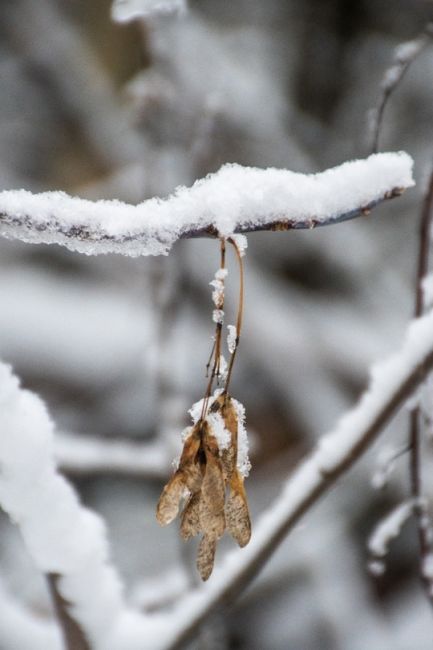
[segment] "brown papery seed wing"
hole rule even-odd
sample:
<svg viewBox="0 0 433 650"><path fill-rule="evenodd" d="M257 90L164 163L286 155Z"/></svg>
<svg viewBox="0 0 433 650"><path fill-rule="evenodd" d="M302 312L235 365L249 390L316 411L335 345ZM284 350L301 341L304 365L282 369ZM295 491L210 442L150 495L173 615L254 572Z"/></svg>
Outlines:
<svg viewBox="0 0 433 650"><path fill-rule="evenodd" d="M238 425L237 414L230 397L226 396L224 403L222 404L221 413L224 421L225 427L231 434L231 441L229 447L221 453L223 469L225 474L226 480L230 480L236 469L238 450L237 442L238 434Z"/></svg>
<svg viewBox="0 0 433 650"><path fill-rule="evenodd" d="M201 532L199 513L199 504L201 496L200 491L191 496L182 514L180 533L183 539L187 540L195 536Z"/></svg>
<svg viewBox="0 0 433 650"><path fill-rule="evenodd" d="M200 525L204 533L216 538L217 539L223 535L225 527L224 504L225 494L225 488L220 461L213 454L208 452L206 455L206 467L200 494L199 511Z"/></svg>
<svg viewBox="0 0 433 650"><path fill-rule="evenodd" d="M203 581L206 581L210 576L212 572L214 564L217 540L215 537L205 534L202 538L199 545L197 559L197 568Z"/></svg>
<svg viewBox="0 0 433 650"><path fill-rule="evenodd" d="M164 488L158 503L156 515L158 522L162 525L168 525L177 516L179 509L179 503L183 495L185 488L185 486L183 474L179 469Z"/></svg>
<svg viewBox="0 0 433 650"><path fill-rule="evenodd" d="M251 525L247 500L242 477L241 477L237 469L230 482L230 493L225 506L226 528L241 548L247 545L251 536Z"/></svg>

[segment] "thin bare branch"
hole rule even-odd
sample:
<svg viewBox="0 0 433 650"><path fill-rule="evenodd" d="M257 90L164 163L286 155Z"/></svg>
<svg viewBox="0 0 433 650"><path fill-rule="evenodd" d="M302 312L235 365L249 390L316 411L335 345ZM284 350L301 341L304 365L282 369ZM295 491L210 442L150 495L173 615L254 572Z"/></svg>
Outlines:
<svg viewBox="0 0 433 650"><path fill-rule="evenodd" d="M62 631L65 645L65 650L91 650L91 649L82 631L74 619L70 616L66 602L58 591L57 584L59 576L49 573L46 577L55 612Z"/></svg>
<svg viewBox="0 0 433 650"><path fill-rule="evenodd" d="M376 374L370 389L361 399L357 406L342 419L336 430L321 440L317 448L295 473L283 491L279 499L256 526L256 531L248 547L242 551L230 554L212 583L195 592L179 606L179 615L176 620L180 621L171 638L164 646L164 650L179 650L193 636L199 626L217 609L234 601L242 591L254 578L289 532L299 521L337 481L365 452L414 391L424 380L433 367L433 315L431 314L416 322L415 326L424 326L411 333L401 354L384 363L387 386ZM427 340L423 350L413 360L411 352L424 334Z"/></svg>
<svg viewBox="0 0 433 650"><path fill-rule="evenodd" d="M369 111L368 122L369 144L369 152L376 153L379 148L379 139L385 108L390 97L402 80L409 67L422 52L431 41L433 34L433 23L429 23L420 35L416 38L412 40L401 44L395 49L393 63L386 71L381 83L381 95L377 106Z"/></svg>
<svg viewBox="0 0 433 650"><path fill-rule="evenodd" d="M433 607L433 596L430 582L424 575L424 568L428 556L431 551L431 542L426 524L426 514L422 499L421 452L421 437L420 424L421 414L418 406L411 411L409 418L409 463L410 493L414 500L414 513L416 520L418 534L420 557L420 573L427 597ZM427 193L423 205L420 226L418 264L415 291L415 317L421 316L424 311L424 297L422 283L428 272L429 262L430 236L433 217L433 170L430 177Z"/></svg>

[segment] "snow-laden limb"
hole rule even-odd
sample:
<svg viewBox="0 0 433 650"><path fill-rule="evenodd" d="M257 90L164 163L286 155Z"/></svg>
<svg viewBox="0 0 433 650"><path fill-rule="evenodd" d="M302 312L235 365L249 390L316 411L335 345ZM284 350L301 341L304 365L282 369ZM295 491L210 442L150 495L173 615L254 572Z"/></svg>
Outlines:
<svg viewBox="0 0 433 650"><path fill-rule="evenodd" d="M156 15L177 12L185 12L187 5L185 0L114 0L112 6L111 15L113 20L120 23L126 23L138 19L146 19Z"/></svg>
<svg viewBox="0 0 433 650"><path fill-rule="evenodd" d="M152 198L136 206L115 201L91 201L69 196L61 192L34 194L24 190L0 192L0 235L31 243L56 243L76 251L92 255L114 252L130 256L166 254L179 238L224 236L260 230L285 230L297 228L311 228L343 221L366 213L383 200L396 196L413 185L411 156L403 152L374 154L367 159L351 161L317 174L301 174L282 169L263 169L243 167L237 164L226 164L217 172L197 181L191 188L180 187L167 199Z"/></svg>
<svg viewBox="0 0 433 650"><path fill-rule="evenodd" d="M135 630L141 630L141 640L145 639L149 629L147 618L126 607L119 578L109 561L108 547L104 525L98 516L81 505L71 485L56 471L53 454L53 425L43 404L37 396L19 387L19 383L8 366L0 365L0 493L0 505L18 526L35 564L44 574L58 574L57 587L63 599L71 604L71 613L88 638L93 650L128 650L129 646L124 637L125 631L133 620ZM48 630L47 640L52 634Z"/></svg>
<svg viewBox="0 0 433 650"><path fill-rule="evenodd" d="M7 649L19 649L30 648L33 650L62 650L63 645L59 629L52 621L48 621L42 617L36 615L24 607L21 603L17 602L13 596L7 592L6 588L0 582L0 647Z"/></svg>
<svg viewBox="0 0 433 650"><path fill-rule="evenodd" d="M392 356L373 368L370 385L356 406L343 417L332 432L324 436L313 453L305 460L287 483L277 501L261 518L257 524L249 546L244 549L228 554L220 567L216 569L212 581L194 592L175 607L169 616L173 623L171 627L167 626L165 638L160 647L166 650L178 649L209 614L220 604L232 601L257 573L289 531L300 519L355 461L359 458L433 367L433 311L427 315L414 321L409 327L402 348Z"/></svg>
<svg viewBox="0 0 433 650"><path fill-rule="evenodd" d="M170 461L161 444L145 443L111 440L93 436L81 436L70 434L57 434L54 439L54 451L57 462L61 470L69 474L76 475L114 473L122 475L164 479L170 466Z"/></svg>

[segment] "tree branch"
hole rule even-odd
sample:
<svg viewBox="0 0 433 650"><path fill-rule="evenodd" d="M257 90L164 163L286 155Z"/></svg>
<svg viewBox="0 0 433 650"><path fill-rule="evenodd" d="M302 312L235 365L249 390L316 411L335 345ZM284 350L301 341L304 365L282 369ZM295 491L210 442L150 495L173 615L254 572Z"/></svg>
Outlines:
<svg viewBox="0 0 433 650"><path fill-rule="evenodd" d="M423 381L433 366L433 312L412 323L401 351L374 369L370 388L363 396L355 408L344 416L333 432L323 437L314 452L299 468L288 482L278 500L259 522L249 546L242 550L229 554L220 569L216 571L212 581L186 598L170 616L177 622L162 647L166 650L176 650L181 648L203 622L217 608L232 602L253 579L288 533L310 509L364 453L413 392Z"/></svg>
<svg viewBox="0 0 433 650"><path fill-rule="evenodd" d="M66 474L76 476L91 474L112 474L162 480L166 478L171 460L165 452L162 444L150 443L140 443L122 440L110 440L105 438L93 436L81 436L70 434L57 434L54 438L54 448L56 459L60 469Z"/></svg>
<svg viewBox="0 0 433 650"><path fill-rule="evenodd" d="M409 421L409 465L410 493L414 500L414 507L413 511L415 516L418 535L420 558L420 573L427 597L433 607L433 595L431 591L431 581L426 577L424 568L427 558L431 550L431 543L429 529L429 523L426 524L427 513L422 501L421 455L420 408L416 407L410 412ZM430 176L429 183L422 210L420 226L418 264L415 289L415 317L421 316L424 311L424 299L422 283L428 272L431 235L431 227L433 216L433 170Z"/></svg>
<svg viewBox="0 0 433 650"><path fill-rule="evenodd" d="M368 122L368 128L370 144L369 149L372 153L377 153L379 146L379 137L384 113L386 105L391 95L397 87L403 78L409 67L430 42L430 40L433 35L433 23L429 23L420 35L416 38L400 45L395 50L393 63L386 71L381 83L381 95L377 106L369 111Z"/></svg>
<svg viewBox="0 0 433 650"><path fill-rule="evenodd" d="M131 256L166 254L178 239L197 237L228 237L233 234L267 230L284 230L308 228L336 223L366 214L381 202L399 195L414 184L412 177L412 159L405 152L376 154L364 160L351 161L318 174L298 174L287 170L247 168L237 165L225 165L216 173L198 181L190 188L181 187L171 196L164 200L153 198L135 206L115 201L90 201L72 197L60 192L51 192L34 195L24 191L7 191L0 193L0 235L32 243L56 243L77 251L92 255L113 252Z"/></svg>
<svg viewBox="0 0 433 650"><path fill-rule="evenodd" d="M66 650L90 650L90 647L82 631L76 622L69 614L67 607L67 603L58 590L57 585L58 576L54 574L48 574L46 577L55 612L62 631L64 641Z"/></svg>

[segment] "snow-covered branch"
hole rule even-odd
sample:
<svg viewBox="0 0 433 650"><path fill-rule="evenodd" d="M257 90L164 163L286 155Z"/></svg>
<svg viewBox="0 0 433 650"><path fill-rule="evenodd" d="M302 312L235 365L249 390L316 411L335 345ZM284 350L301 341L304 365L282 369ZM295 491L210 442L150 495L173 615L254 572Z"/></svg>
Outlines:
<svg viewBox="0 0 433 650"><path fill-rule="evenodd" d="M232 601L255 576L290 530L309 509L333 486L340 476L352 466L366 450L379 433L422 381L433 367L433 312L411 323L404 344L399 352L373 368L370 386L357 405L343 417L332 432L322 437L317 448L299 468L288 482L277 501L262 517L256 526L249 546L242 550L230 553L220 568L216 570L212 581L183 600L172 615L176 625L167 633L170 637L162 647L166 650L172 650L182 647L185 641L217 606Z"/></svg>
<svg viewBox="0 0 433 650"><path fill-rule="evenodd" d="M61 470L68 474L76 475L114 473L122 475L145 477L155 479L165 479L172 460L165 452L161 443L142 443L104 439L99 437L81 436L70 434L57 434L54 439L54 449L57 462Z"/></svg>
<svg viewBox="0 0 433 650"><path fill-rule="evenodd" d="M62 600L71 604L69 611L85 633L91 647L95 649L124 648L129 647L119 640L126 625L130 625L135 619L134 611L126 607L119 578L110 561L104 524L97 515L82 506L70 484L56 471L53 455L53 425L43 404L37 396L19 387L18 381L7 366L0 364L0 427L2 434L0 441L0 505L18 526L33 560L40 571L48 575L57 575L56 587ZM138 613L139 625L145 626L146 622Z"/></svg>
<svg viewBox="0 0 433 650"><path fill-rule="evenodd" d="M351 161L318 174L301 174L282 169L246 168L236 164L225 164L218 172L198 181L190 188L180 187L167 199L152 198L136 206L114 201L91 201L71 197L61 192L35 194L22 190L0 192L0 235L31 243L57 243L73 250L91 255L113 252L131 256L166 254L179 238L229 236L233 234L262 230L283 230L308 228L340 222L367 213L380 202L398 195L414 184L412 176L412 160L407 153L378 153L364 160Z"/></svg>

